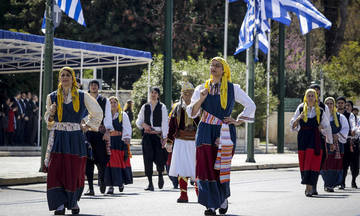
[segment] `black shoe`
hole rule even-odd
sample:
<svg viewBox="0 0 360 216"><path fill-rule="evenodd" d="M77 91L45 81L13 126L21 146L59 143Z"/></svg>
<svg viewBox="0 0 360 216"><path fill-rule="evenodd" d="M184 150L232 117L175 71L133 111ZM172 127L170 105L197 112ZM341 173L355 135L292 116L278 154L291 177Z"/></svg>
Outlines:
<svg viewBox="0 0 360 216"><path fill-rule="evenodd" d="M318 195L318 192L316 191L312 191L312 193L310 194L314 195Z"/></svg>
<svg viewBox="0 0 360 216"><path fill-rule="evenodd" d="M158 180L158 185L159 189L162 189L164 185L164 180L162 175L159 175Z"/></svg>
<svg viewBox="0 0 360 216"><path fill-rule="evenodd" d="M149 184L147 188L143 189L146 191L154 191L154 188L152 184Z"/></svg>
<svg viewBox="0 0 360 216"><path fill-rule="evenodd" d="M94 196L95 195L94 190L90 190L90 189L83 195L88 196Z"/></svg>
<svg viewBox="0 0 360 216"><path fill-rule="evenodd" d="M56 210L54 211L54 215L65 215L65 208L61 210Z"/></svg>
<svg viewBox="0 0 360 216"><path fill-rule="evenodd" d="M177 203L188 203L188 200L186 199L187 200L179 198L177 199Z"/></svg>
<svg viewBox="0 0 360 216"><path fill-rule="evenodd" d="M78 209L73 209L71 210L72 214L79 214L80 210L80 208L76 208Z"/></svg>
<svg viewBox="0 0 360 216"><path fill-rule="evenodd" d="M226 214L226 213L228 209L228 204L226 208L219 208L219 214L223 215Z"/></svg>
<svg viewBox="0 0 360 216"><path fill-rule="evenodd" d="M352 188L356 188L357 189L358 188L356 182L354 181L352 181Z"/></svg>
<svg viewBox="0 0 360 216"><path fill-rule="evenodd" d="M119 186L119 191L122 192L124 191L124 186Z"/></svg>
<svg viewBox="0 0 360 216"><path fill-rule="evenodd" d="M103 195L104 194L106 190L106 186L102 184L100 186L100 191Z"/></svg>
<svg viewBox="0 0 360 216"><path fill-rule="evenodd" d="M327 192L334 192L334 189L329 187L325 187L324 190Z"/></svg>
<svg viewBox="0 0 360 216"><path fill-rule="evenodd" d="M216 216L216 212L215 211L211 209L207 209L206 211L205 209L204 215L207 216Z"/></svg>
<svg viewBox="0 0 360 216"><path fill-rule="evenodd" d="M339 188L340 190L344 190L345 189L345 185L343 184L341 184Z"/></svg>
<svg viewBox="0 0 360 216"><path fill-rule="evenodd" d="M107 194L114 194L114 188L113 187L109 187Z"/></svg>
<svg viewBox="0 0 360 216"><path fill-rule="evenodd" d="M178 189L178 184L174 184L173 182L173 189Z"/></svg>

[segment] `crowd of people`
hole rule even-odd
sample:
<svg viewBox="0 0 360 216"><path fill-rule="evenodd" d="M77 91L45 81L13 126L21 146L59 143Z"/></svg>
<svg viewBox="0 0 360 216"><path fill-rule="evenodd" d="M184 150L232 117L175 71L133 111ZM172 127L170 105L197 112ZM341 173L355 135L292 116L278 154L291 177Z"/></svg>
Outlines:
<svg viewBox="0 0 360 216"><path fill-rule="evenodd" d="M152 87L149 101L142 106L136 120L136 125L142 132L142 146L145 174L149 180L145 190L151 192L155 190L153 182L153 165L155 162L158 178L157 185L160 190L164 185L163 174L166 168L174 188L180 187L180 196L176 201L180 203L188 202L187 189L188 181L195 186L198 202L205 207L204 215L216 215L216 209L221 214L225 214L229 208L227 199L230 195L230 171L231 159L235 151L236 138L235 127L243 122L253 122L256 108L255 104L237 84L231 83L230 67L224 59L217 57L211 60L210 68L211 78L195 88L189 81L183 81L180 100L175 103L169 113L165 105L160 102L160 88ZM134 115L131 110L132 102L128 101L123 110L117 98L113 96L108 98L101 96L98 91L100 84L95 80L89 82L89 92L80 90L73 68L65 67L59 71L59 82L58 89L47 96L44 120L50 130L43 170L47 173L47 197L49 209L56 215L64 215L66 207L74 214L79 214L80 210L78 203L83 193L86 175L89 187L84 196L94 196L95 192L93 183L94 167L98 168L98 183L101 194L114 194L116 186L122 193L125 185L133 183L131 164L130 140L132 135L131 121ZM236 102L244 105L244 111L235 119L229 117Z"/></svg>
<svg viewBox="0 0 360 216"><path fill-rule="evenodd" d="M29 91L27 92L17 92L14 97L2 96L0 103L0 145L11 146L37 146L38 133L39 107L38 96Z"/></svg>
<svg viewBox="0 0 360 216"><path fill-rule="evenodd" d="M183 81L179 100L174 103L169 113L164 104L160 102L161 90L157 87L152 87L149 100L142 106L135 122L137 127L142 131L142 145L144 169L148 182L144 190L151 192L155 190L153 179L153 163L157 167L157 188L163 189L165 168L175 189L180 185L180 196L175 200L179 203L189 202L187 190L189 180L194 185L198 203L205 207L204 215L226 214L229 207L231 161L235 151L236 133L235 127L245 122L254 122L256 106L252 100L238 85L231 82L230 67L224 58L216 57L210 61L210 78L196 88L188 81ZM101 194L115 194L115 187L122 193L126 184L133 184L130 144L132 133L131 122L133 118L132 103L128 101L123 109L117 98L113 96L107 98L99 94L100 83L94 80L89 83L88 92L80 90L73 68L65 67L60 70L58 89L47 96L44 120L50 130L43 170L47 173L47 197L49 209L56 215L64 215L66 207L74 214L79 214L80 208L78 203L83 193L86 175L89 189L83 194L90 197L95 195L93 180L95 165L98 170L98 183ZM357 109L353 109L353 103L343 97L333 98L328 96L323 102L319 101L320 86L315 84L306 91L303 102L298 106L290 123L291 129L298 132L298 153L302 184L306 185L305 195L309 197L318 195L317 185L320 173L324 181L324 191L333 193L336 186L344 190L348 167L351 167L352 187L357 189L356 178L359 173L359 148L360 122L357 118ZM230 116L236 102L245 107L235 120ZM10 106L16 113L21 100L19 95Z"/></svg>
<svg viewBox="0 0 360 216"><path fill-rule="evenodd" d="M353 102L342 96L336 98L328 97L323 102L319 100L320 94L320 86L313 83L305 93L303 102L298 106L293 117L290 122L290 126L293 131L298 131L298 153L301 176L301 184L306 185L305 192L306 197L318 196L317 185L319 175L321 175L324 181L324 192L333 192L336 187L341 190L346 188L345 182L349 167L351 168L352 179L351 184L351 188L357 188L356 179L359 173L359 148L360 122L357 116L359 110L353 107Z"/></svg>

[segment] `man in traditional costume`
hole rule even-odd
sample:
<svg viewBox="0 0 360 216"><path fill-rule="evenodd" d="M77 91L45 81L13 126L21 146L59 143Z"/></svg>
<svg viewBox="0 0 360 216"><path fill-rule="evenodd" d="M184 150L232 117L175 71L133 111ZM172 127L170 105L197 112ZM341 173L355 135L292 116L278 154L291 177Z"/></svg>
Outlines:
<svg viewBox="0 0 360 216"><path fill-rule="evenodd" d="M174 104L170 115L168 139L168 148L172 149L172 155L169 176L177 177L180 187L180 196L177 200L178 203L183 203L188 202L187 187L189 178L195 180L196 147L195 142L195 137L198 123L199 124L200 119L198 116L194 119L190 118L186 112L186 106L190 104L194 89L193 85L187 81L183 83L181 91L181 97L179 102Z"/></svg>
<svg viewBox="0 0 360 216"><path fill-rule="evenodd" d="M101 95L99 92L100 83L96 80L92 80L89 84L89 91L91 96L96 99L101 108L103 112L104 117L99 128L95 131L91 129L86 132L87 141L91 144L92 149L93 159L88 159L87 161L86 172L89 188L88 192L83 195L94 196L95 194L93 186L94 165L96 165L98 170L98 183L100 187L100 192L104 195L106 188L104 181L104 173L106 165L109 159L109 156L107 150L107 145L109 148L110 142L110 130L114 130L112 123L111 110L111 106L109 100Z"/></svg>
<svg viewBox="0 0 360 216"><path fill-rule="evenodd" d="M142 106L138 115L137 119L136 124L139 129L143 131L142 146L145 174L148 179L148 186L144 189L150 191L154 191L154 188L152 180L153 170L153 163L155 163L157 168L158 176L158 185L159 189L163 189L164 183L163 174L167 159L167 152L165 148L167 133L168 135L168 113L165 105L160 102L160 89L156 87L151 88L150 101Z"/></svg>

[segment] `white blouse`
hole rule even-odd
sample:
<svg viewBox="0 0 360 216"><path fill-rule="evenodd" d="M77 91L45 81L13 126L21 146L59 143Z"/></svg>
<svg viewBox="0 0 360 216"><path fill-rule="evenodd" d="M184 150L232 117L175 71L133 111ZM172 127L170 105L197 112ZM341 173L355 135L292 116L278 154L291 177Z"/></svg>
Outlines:
<svg viewBox="0 0 360 216"><path fill-rule="evenodd" d="M340 119L338 119L340 124L341 124L341 128L340 132L337 133L337 134L339 138L340 139L338 139L340 143L346 143L349 130L349 126L348 122L346 118L343 114L340 114ZM334 119L332 115L330 117L330 123Z"/></svg>
<svg viewBox="0 0 360 216"><path fill-rule="evenodd" d="M324 111L321 119L320 124L322 127L321 133L326 137L326 142L330 144L334 143L333 142L332 132L329 119L328 120L328 115L324 114L326 113ZM292 131L299 131L301 127L299 123L296 128L293 128L293 124L300 114L299 108L303 107L303 103L302 102L297 108L290 122L290 127ZM316 116L316 112L315 107L308 107L309 110L308 110L307 114L308 118L313 118Z"/></svg>
<svg viewBox="0 0 360 216"><path fill-rule="evenodd" d="M128 116L127 113L123 111L122 126L122 140L125 141L125 139L131 139L132 135L132 129L130 121ZM119 114L117 111L112 118L114 120L118 118Z"/></svg>
<svg viewBox="0 0 360 216"><path fill-rule="evenodd" d="M233 84L234 88L234 98L237 103L239 103L244 106L244 110L238 115L237 119L240 120L251 123L254 122L254 118L256 109L256 106L252 99L242 90L238 84ZM198 114L197 112L194 116L191 115L194 104L200 99L200 95L201 91L205 88L205 83L203 83L195 88L194 92L192 96L190 105L188 105L186 110L188 115L192 118L195 118L200 115L201 109L200 107Z"/></svg>
<svg viewBox="0 0 360 216"><path fill-rule="evenodd" d="M94 98L90 96L87 92L84 92L84 102L85 106L89 113L87 120L84 122L94 131L98 131L98 129L101 123L103 116L103 112L100 106ZM46 111L44 115L44 118L47 124L49 129L53 126L52 125L49 121L50 113L50 106L52 105L51 101L50 94L47 96L46 103ZM64 104L68 104L73 101L72 100L71 93L69 90L69 93L65 96L64 94Z"/></svg>
<svg viewBox="0 0 360 216"><path fill-rule="evenodd" d="M162 133L162 137L165 139L167 137L168 131L168 114L167 109L165 105L161 103L162 109L162 120L161 127L154 127L153 124L153 108L151 103L149 103L151 108L150 121L151 125L150 126L156 131L161 131ZM141 108L140 112L138 113L138 117L136 121L136 123L137 127L141 130L143 129L142 124L143 122L144 124L144 119L145 105L147 104L144 104Z"/></svg>

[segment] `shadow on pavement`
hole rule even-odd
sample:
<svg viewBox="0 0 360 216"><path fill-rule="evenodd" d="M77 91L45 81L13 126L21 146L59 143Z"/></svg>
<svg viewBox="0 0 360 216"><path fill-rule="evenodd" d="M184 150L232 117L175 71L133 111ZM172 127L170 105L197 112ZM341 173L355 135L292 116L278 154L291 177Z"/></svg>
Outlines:
<svg viewBox="0 0 360 216"><path fill-rule="evenodd" d="M5 187L1 187L1 189L6 190L22 191L29 192L35 192L42 193L46 193L46 191L44 190L26 189L27 188L17 188Z"/></svg>
<svg viewBox="0 0 360 216"><path fill-rule="evenodd" d="M349 196L350 195L342 194L320 194L312 197L313 198L326 198L341 199L348 198Z"/></svg>

